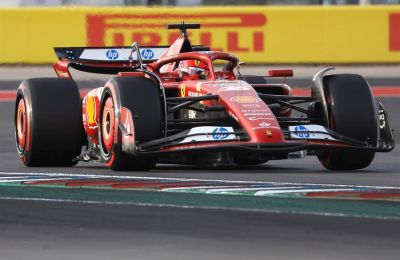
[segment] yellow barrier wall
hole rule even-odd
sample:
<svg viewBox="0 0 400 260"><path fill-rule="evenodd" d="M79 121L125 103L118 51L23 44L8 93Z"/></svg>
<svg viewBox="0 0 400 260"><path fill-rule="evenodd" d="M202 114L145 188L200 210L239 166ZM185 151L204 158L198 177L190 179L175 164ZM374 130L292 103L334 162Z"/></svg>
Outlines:
<svg viewBox="0 0 400 260"><path fill-rule="evenodd" d="M354 6L350 7L213 7L191 8L147 8L143 7L115 8L36 8L0 9L0 63L44 63L56 61L52 47L76 46L130 45L132 41L139 41L143 45L166 45L175 39L177 31L164 30L166 23L176 23L180 21L202 23L202 30L191 30L192 43L210 45L212 49L220 49L234 53L246 62L253 63L392 63L400 61L400 6L371 6L363 7Z"/></svg>

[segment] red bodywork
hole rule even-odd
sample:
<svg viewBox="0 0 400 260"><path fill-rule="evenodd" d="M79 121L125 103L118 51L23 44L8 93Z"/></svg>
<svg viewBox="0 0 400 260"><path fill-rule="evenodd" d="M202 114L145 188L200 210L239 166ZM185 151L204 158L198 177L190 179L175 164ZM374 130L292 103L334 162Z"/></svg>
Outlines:
<svg viewBox="0 0 400 260"><path fill-rule="evenodd" d="M180 97L193 96L201 96L209 94L214 95L219 95L219 101L203 101L203 104L210 106L219 104L225 107L231 117L238 121L249 136L248 142L255 143L276 143L285 142L284 137L278 122L270 108L259 98L257 93L253 87L244 81L235 79L233 72L214 71L212 61L216 59L223 59L230 60L237 63L237 58L227 53L219 52L212 52L200 53L190 52L166 56L158 61L147 65L148 69L156 73L163 81L163 87L166 89L177 89ZM102 88L96 88L87 93L83 100L82 105L83 121L85 130L88 136L93 143L98 144L98 129L100 102ZM197 79L179 79L175 77L173 66L163 66L166 64L171 64L176 60L193 59L200 60L208 64L210 71L209 77L203 80ZM287 94L291 94L290 88L286 85L282 85L282 93ZM128 76L137 75L137 73L127 73L120 73L120 76ZM138 76L145 76L144 73Z"/></svg>
<svg viewBox="0 0 400 260"><path fill-rule="evenodd" d="M220 52L208 52L204 53L185 53L168 56L148 66L156 73L161 76L173 73L173 69L165 70L160 74L160 68L165 64L169 64L173 61L187 59L194 59L199 60L207 64L210 69L209 77L205 80L186 80L178 82L164 82L164 88L179 89L180 96L201 96L209 94L219 96L219 101L202 101L211 106L215 102L225 107L231 117L240 122L241 125L248 134L250 138L250 142L283 142L284 140L280 127L274 115L268 106L259 98L257 93L251 85L243 81L232 79L231 80L218 78L217 75L230 74L222 71L215 71L212 65L212 61L218 59L225 59L237 63L238 61L236 57L226 53ZM260 123L265 123L269 126L261 127Z"/></svg>

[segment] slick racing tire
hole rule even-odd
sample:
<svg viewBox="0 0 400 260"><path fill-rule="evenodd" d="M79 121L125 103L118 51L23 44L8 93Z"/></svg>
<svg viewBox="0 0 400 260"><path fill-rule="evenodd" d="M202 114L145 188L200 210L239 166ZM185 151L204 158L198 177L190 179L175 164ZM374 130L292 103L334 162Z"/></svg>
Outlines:
<svg viewBox="0 0 400 260"><path fill-rule="evenodd" d="M54 78L36 78L23 81L19 87L17 93L15 111L15 136L18 155L25 165L30 166L71 166L77 163L76 157L80 155L84 136L81 109L81 104L79 91L74 81L66 79Z"/></svg>
<svg viewBox="0 0 400 260"><path fill-rule="evenodd" d="M114 77L107 83L102 95L100 114L99 137L100 150L107 167L119 171L144 171L154 168L158 158L150 157L145 157L134 154L124 152L122 140L124 134L119 126L124 125L121 118L121 108L125 109L131 113L133 124L132 134L133 140L131 144L134 148L138 144L148 141L158 139L163 137L163 122L164 118L159 87L155 82L147 78L135 77Z"/></svg>
<svg viewBox="0 0 400 260"><path fill-rule="evenodd" d="M327 103L329 127L336 132L360 141L366 142L371 145L375 146L377 142L378 128L377 110L374 98L369 85L364 78L359 75L353 74L340 74L338 75L328 75L323 78L324 92ZM373 159L375 152L371 151L350 150L341 150L330 150L321 152L318 156L318 158L324 167L330 170L350 170L361 169L369 166Z"/></svg>

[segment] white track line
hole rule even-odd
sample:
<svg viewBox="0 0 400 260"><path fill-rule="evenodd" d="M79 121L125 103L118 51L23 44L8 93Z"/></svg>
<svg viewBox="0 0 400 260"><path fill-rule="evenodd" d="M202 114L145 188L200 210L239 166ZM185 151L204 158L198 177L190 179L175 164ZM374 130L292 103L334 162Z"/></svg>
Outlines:
<svg viewBox="0 0 400 260"><path fill-rule="evenodd" d="M53 181L70 180L74 180L70 178L39 178L35 179L27 178L21 178L19 179L5 180L1 180L0 178L0 183L6 183L19 182L23 182L27 184L36 183L34 182L43 181L50 181L55 180Z"/></svg>
<svg viewBox="0 0 400 260"><path fill-rule="evenodd" d="M335 191L333 192L346 191L354 191L354 189L343 189L345 188L339 189L331 189L327 188L329 189L308 189L286 190L269 190L256 192L254 195L257 196L262 196L272 194L279 194L298 193L319 192L328 192Z"/></svg>
<svg viewBox="0 0 400 260"><path fill-rule="evenodd" d="M163 188L160 190L167 191L172 191L177 190L175 191L184 190L204 190L211 189L226 188L227 186L228 185L224 185L222 186L201 186L185 187L181 187L167 188ZM228 187L235 188L241 188L245 186L243 185L233 185Z"/></svg>
<svg viewBox="0 0 400 260"><path fill-rule="evenodd" d="M207 190L206 194L207 193L222 193L226 192L226 193L230 192L234 192L253 191L272 190L277 190L284 191L282 190L300 189L305 187L299 186L288 186L286 187L263 187L245 188L235 188L217 189L213 189Z"/></svg>

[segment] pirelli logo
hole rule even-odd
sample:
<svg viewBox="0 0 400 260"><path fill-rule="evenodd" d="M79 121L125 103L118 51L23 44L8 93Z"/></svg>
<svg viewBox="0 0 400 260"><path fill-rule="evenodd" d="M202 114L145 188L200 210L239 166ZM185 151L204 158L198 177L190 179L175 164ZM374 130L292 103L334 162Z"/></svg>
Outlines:
<svg viewBox="0 0 400 260"><path fill-rule="evenodd" d="M86 16L87 28L87 42L89 46L97 46L114 45L118 46L129 45L135 41L143 45L154 46L171 44L177 37L179 32L172 30L166 30L166 24L184 21L192 23L201 23L203 29L199 30L190 30L190 36L193 43L210 46L214 50L222 50L232 52L263 52L266 50L265 41L265 30L267 23L267 19L266 15L262 13L222 14L201 14L189 15L181 14L177 15L169 14L122 14L108 15L90 14Z"/></svg>
<svg viewBox="0 0 400 260"><path fill-rule="evenodd" d="M392 51L400 51L400 13L393 13L389 14L389 50Z"/></svg>

